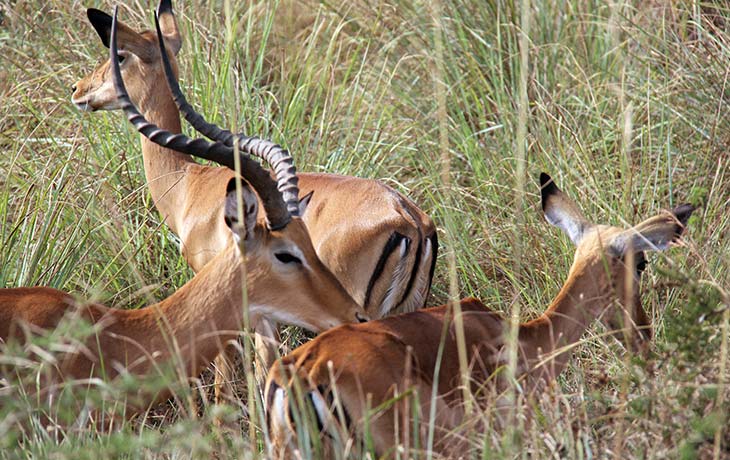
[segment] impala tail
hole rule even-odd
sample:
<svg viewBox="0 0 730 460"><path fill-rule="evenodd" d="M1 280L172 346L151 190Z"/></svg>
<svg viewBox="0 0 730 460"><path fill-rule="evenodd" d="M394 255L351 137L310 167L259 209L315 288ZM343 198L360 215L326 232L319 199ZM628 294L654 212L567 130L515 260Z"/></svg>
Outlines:
<svg viewBox="0 0 730 460"><path fill-rule="evenodd" d="M394 230L382 246L381 253L367 285L364 303L366 310L375 312L374 317L383 317L391 314L409 312L421 307L425 304L433 278L438 250L438 238L434 227L430 234L424 235L419 226L415 225L408 229L413 235L409 237L405 234Z"/></svg>

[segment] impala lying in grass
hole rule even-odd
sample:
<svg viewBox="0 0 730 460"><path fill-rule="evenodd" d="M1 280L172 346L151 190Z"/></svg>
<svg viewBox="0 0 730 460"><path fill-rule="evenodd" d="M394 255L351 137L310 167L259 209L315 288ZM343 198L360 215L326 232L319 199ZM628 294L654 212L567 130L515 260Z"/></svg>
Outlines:
<svg viewBox="0 0 730 460"><path fill-rule="evenodd" d="M299 188L309 205L302 217L308 229L318 256L333 273L352 297L374 318L396 312L411 311L424 305L429 291L436 260L438 245L435 227L431 219L408 198L378 181L331 174L299 173ZM146 177L154 203L168 225L181 238L183 255L194 270L198 270L208 261L233 243L221 217L223 212L218 189L210 184L224 184L234 175L230 169L198 165L185 152L160 146L143 135L141 141ZM177 64L175 58L181 47L182 41L170 0L162 0L158 8L161 33L170 52L161 52L157 37L150 31L137 32L123 24L119 23L120 63L131 98L150 122L173 133L181 132L180 115L175 101L185 101L176 82ZM106 61L74 85L72 101L84 111L115 110L120 108L110 72L110 62ZM232 134L209 124L186 103L181 108L185 117L206 136L232 147ZM105 46L109 46L110 16L96 9L89 9L86 14ZM274 359L274 350L263 344L257 346L265 371ZM267 337L272 337L272 325L261 321L255 330ZM173 92L168 87L160 56L168 57L171 62L168 75ZM242 138L239 143L249 142L252 138ZM261 151L267 160L270 152Z"/></svg>
<svg viewBox="0 0 730 460"><path fill-rule="evenodd" d="M53 329L66 314L87 321L96 326L94 334L73 350L66 351L51 370L45 373L43 388L61 380L97 377L112 379L121 373L147 376L178 356L184 375L195 376L212 361L226 343L239 335L244 323L244 280L247 287L247 305L252 324L263 317L319 332L340 324L365 320L365 313L318 258L300 214L295 177L288 168L282 168L277 181L244 151L240 154L241 174L245 181L237 191L235 178L223 178L224 183L211 182L210 187L218 192L224 214L220 217L235 243L226 247L199 271L195 277L167 299L139 310L111 309L95 303L78 303L68 294L54 289L38 287L0 290L0 339L24 341L35 328ZM173 135L148 123L139 113L133 120L139 128L162 137L182 151L231 166L234 162L232 149L200 139L193 140L181 135ZM129 100L119 74L118 61L113 59L121 106L130 113L136 113L136 108ZM269 141L259 140L251 148L276 149ZM116 58L116 35L111 27L111 54ZM258 220L259 199L266 214L266 223ZM165 397L164 393L151 396L145 403ZM291 159L282 154L281 161L291 163ZM245 256L241 249L245 243Z"/></svg>
<svg viewBox="0 0 730 460"><path fill-rule="evenodd" d="M323 436L314 435L329 449L334 448L334 439L346 440L352 434L367 438L377 456L395 456L396 439L408 439L414 410L426 423L434 403L436 446L444 449L449 441L439 436L455 429L464 416L455 327L452 307L441 306L358 325L345 325L324 333L276 362L269 373L266 391L266 401L273 457L292 458L293 451L301 447L302 427L296 425L310 413L314 421L309 425L321 428ZM592 322L601 316L618 327L625 315L631 320L631 330L646 340L650 335L649 323L641 306L639 279L646 262L644 251L666 249L678 241L693 210L688 204L657 215L629 229L594 224L587 220L576 205L560 191L547 174L541 174L542 205L547 221L565 232L576 246L574 261L562 289L540 317L519 325L516 372L522 389L528 396L559 375L571 357L574 346ZM498 395L508 386L499 370L507 364L506 334L510 322L475 298L460 301L473 395L486 406L499 402ZM410 398L392 399L411 389L417 391L420 406L410 411L404 406ZM420 446L425 446L426 435L421 432Z"/></svg>

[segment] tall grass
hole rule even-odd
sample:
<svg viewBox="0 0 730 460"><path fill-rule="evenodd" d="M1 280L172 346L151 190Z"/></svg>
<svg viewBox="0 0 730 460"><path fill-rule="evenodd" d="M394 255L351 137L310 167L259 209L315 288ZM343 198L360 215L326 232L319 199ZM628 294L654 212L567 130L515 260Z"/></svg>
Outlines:
<svg viewBox="0 0 730 460"><path fill-rule="evenodd" d="M729 116L730 8L702 2L538 2L441 0L439 9L420 1L317 3L306 0L230 2L230 11L221 3L184 0L173 3L185 40L180 54L181 82L192 103L215 122L278 141L293 152L300 170L332 172L378 178L412 197L438 223L444 247L429 305L444 303L454 289L459 296L474 295L507 315L516 303L523 319L538 315L560 287L571 262L571 243L542 221L536 176L547 170L595 221L628 225L660 209L688 201L702 206L690 223L688 248L653 257L642 287L644 304L654 318L655 338L649 358L627 357L626 350L597 327L587 334L557 389L540 403L536 420L507 439L497 433L469 432L474 458L555 457L582 458L728 458L730 446L728 424L728 335L730 227ZM136 308L168 296L192 277L173 236L154 209L146 189L137 136L118 113L79 114L70 103L71 86L107 55L85 17L86 6L111 11L114 4L27 0L0 3L0 269L0 286L48 285L121 308ZM221 407L191 405L207 387L181 385L176 401L107 434L84 425L64 436L19 424L35 404L9 384L21 377L5 373L0 388L0 457L119 457L260 456L265 442L260 421L248 426L244 401ZM119 14L128 24L151 26L151 2L126 2ZM0 358L0 366L26 361L28 350L9 349ZM87 391L122 395L126 388L103 385ZM288 330L287 345L296 346L302 335ZM230 422L217 429L211 422L217 416ZM39 347L57 339L40 339Z"/></svg>

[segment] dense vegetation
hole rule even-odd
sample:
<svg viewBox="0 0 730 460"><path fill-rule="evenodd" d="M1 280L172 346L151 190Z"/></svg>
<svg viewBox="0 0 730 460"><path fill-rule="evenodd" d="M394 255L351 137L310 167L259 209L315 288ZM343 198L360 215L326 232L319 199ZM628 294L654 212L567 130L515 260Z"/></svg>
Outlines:
<svg viewBox="0 0 730 460"><path fill-rule="evenodd" d="M380 179L410 196L437 221L442 249L429 305L440 304L450 296L474 295L503 312L518 305L524 318L537 316L561 286L573 256L570 241L542 221L536 174L547 170L595 221L630 225L661 209L689 201L701 207L691 219L687 247L654 256L644 278L644 305L654 318L655 338L647 357L632 356L597 326L584 338L572 364L526 430L471 433L474 458L729 458L730 452L728 358L730 267L730 117L726 116L730 95L730 9L726 3L698 2L507 1L415 0L324 2L297 0L234 2L184 0L173 2L185 38L180 60L182 86L195 106L216 122L280 142L294 153L300 170L334 172ZM168 296L192 277L173 236L154 210L145 185L138 138L119 112L80 114L70 102L71 86L108 55L84 16L86 6L111 11L113 2L0 1L0 287L47 285L122 308L136 308ZM85 393L90 405L135 388L140 382L69 387L50 411L76 424L63 435L34 426L34 403L14 383L33 383L33 359L51 359L61 344L91 332L71 324L27 348L10 347L0 357L0 367L21 369L0 379L0 457L83 458L119 457L257 456L265 437L243 414L244 401L200 410L193 403L206 386L179 385L178 401L125 424L111 435L99 433L63 398ZM122 20L136 27L151 27L153 2L128 2L119 9ZM286 335L290 347L303 337L291 329ZM210 424L213 416L238 423Z"/></svg>

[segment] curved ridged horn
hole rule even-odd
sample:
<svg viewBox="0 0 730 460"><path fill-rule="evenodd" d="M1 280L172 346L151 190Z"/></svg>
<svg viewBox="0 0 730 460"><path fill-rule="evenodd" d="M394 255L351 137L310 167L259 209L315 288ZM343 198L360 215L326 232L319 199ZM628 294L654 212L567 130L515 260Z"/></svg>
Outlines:
<svg viewBox="0 0 730 460"><path fill-rule="evenodd" d="M128 119L140 133L158 145L174 150L218 163L234 170L234 149L219 142L210 142L204 139L192 139L182 134L173 134L147 121L131 101L122 78L119 64L116 35L117 27L117 13L118 7L115 6L110 41L110 57L114 84L118 100ZM276 183L265 169L257 162L244 153L239 151L241 175L258 193L266 213L268 229L277 230L285 227L291 221L291 216Z"/></svg>
<svg viewBox="0 0 730 460"><path fill-rule="evenodd" d="M167 81L175 102L178 108L188 123L197 131L212 140L220 142L229 147L233 147L234 139L238 140L239 150L257 157L267 162L274 170L278 185L291 216L299 216L299 197L298 180L292 156L286 149L268 140L233 133L206 121L201 114L197 113L187 101L174 75L166 50L157 14L155 13L155 22L163 65Z"/></svg>

